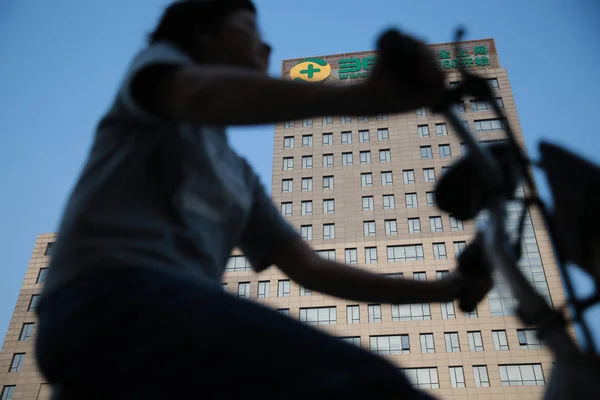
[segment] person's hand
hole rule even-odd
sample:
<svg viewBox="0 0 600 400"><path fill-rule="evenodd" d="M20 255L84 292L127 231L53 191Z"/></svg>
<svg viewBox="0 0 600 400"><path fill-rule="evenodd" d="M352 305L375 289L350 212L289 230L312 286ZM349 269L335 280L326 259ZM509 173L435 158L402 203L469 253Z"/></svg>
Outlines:
<svg viewBox="0 0 600 400"><path fill-rule="evenodd" d="M472 311L483 299L491 289L493 285L493 281L491 277L487 276L473 276L465 274L458 270L454 270L449 276L444 279L445 284L448 286L453 294L453 298L458 300L461 310L466 311Z"/></svg>
<svg viewBox="0 0 600 400"><path fill-rule="evenodd" d="M389 103L384 108L401 111L434 105L442 96L445 88L444 81L444 74L436 62L433 52L422 42L393 30L390 30L381 35L378 41L378 59L372 74L365 84L370 92L374 97Z"/></svg>

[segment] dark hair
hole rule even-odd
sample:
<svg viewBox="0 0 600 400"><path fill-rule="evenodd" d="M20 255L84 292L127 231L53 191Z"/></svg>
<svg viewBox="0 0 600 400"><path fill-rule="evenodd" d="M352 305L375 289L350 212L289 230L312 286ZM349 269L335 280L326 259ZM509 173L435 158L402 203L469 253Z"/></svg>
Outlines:
<svg viewBox="0 0 600 400"><path fill-rule="evenodd" d="M256 13L256 9L251 0L179 0L169 6L163 14L156 28L149 36L149 42L152 43L159 41L168 41L190 54L195 45L194 41L198 34L206 34L210 35L218 32L226 18L234 12L238 10L243 9Z"/></svg>

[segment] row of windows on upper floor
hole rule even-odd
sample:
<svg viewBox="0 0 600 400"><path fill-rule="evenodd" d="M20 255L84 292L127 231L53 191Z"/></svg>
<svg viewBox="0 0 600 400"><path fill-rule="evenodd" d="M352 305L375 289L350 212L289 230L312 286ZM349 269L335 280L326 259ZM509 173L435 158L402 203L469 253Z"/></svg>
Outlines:
<svg viewBox="0 0 600 400"><path fill-rule="evenodd" d="M475 132L491 132L505 129L508 125L507 119L493 118L491 119L474 120L474 124ZM342 131L340 134L340 144L352 144L354 140L354 133L351 131ZM334 136L333 132L326 132L321 134L321 145L326 146L334 145ZM419 124L416 128L417 135L422 138L431 136L430 129L428 124ZM358 137L359 143L369 143L371 140L371 133L368 128L363 130L358 130ZM379 142L389 141L390 137L388 128L377 128L377 137ZM436 123L435 128L436 136L448 136L448 128L446 123ZM295 136L284 136L283 144L283 148L287 150L295 148ZM302 136L302 147L307 148L313 147L313 134L306 134ZM465 120L463 123L468 130L469 128L469 122Z"/></svg>

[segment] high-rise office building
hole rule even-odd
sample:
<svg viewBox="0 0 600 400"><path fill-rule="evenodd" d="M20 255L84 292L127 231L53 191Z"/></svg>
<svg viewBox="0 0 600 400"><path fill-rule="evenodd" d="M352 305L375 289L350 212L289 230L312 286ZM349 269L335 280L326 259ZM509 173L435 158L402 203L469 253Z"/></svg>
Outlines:
<svg viewBox="0 0 600 400"><path fill-rule="evenodd" d="M446 120L426 108L403 114L329 116L290 121L275 126L272 184L272 198L281 211L320 255L396 279L437 280L456 267L456 258L474 236L475 226L487 217L481 214L474 222L462 222L440 211L435 204L434 185L448 167L465 153L462 143ZM552 357L539 341L534 330L524 327L514 315L514 297L499 278L494 289L473 313L463 314L455 303L398 305L355 303L327 296L299 286L274 267L255 275L243 255L234 252L227 267L223 287L233 295L263 303L287 315L389 359L398 365L414 384L441 398L513 399L540 397L551 371ZM48 399L49 388L36 371L31 338L35 333L35 318L33 313L54 239L54 234L39 235L0 357L0 400L21 399ZM453 108L483 145L504 139L505 124L510 124L520 143L524 144L507 71L501 67L493 39L461 42L456 53L451 42L431 46L451 86L460 80L456 68L461 64L487 78L508 118L504 120L497 119L486 102L467 97ZM539 214L532 209L525 219L522 268L539 291L554 304L563 304L565 296L547 231ZM355 84L366 78L375 60L374 51L285 61L282 66L282 79L298 79L311 84ZM509 224L515 229L522 206L514 201L509 210Z"/></svg>

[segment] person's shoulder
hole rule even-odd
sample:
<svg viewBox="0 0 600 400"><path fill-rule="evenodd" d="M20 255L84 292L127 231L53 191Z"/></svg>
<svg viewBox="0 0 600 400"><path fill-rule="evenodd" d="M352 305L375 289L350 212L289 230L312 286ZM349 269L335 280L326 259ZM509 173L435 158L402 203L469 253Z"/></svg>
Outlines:
<svg viewBox="0 0 600 400"><path fill-rule="evenodd" d="M193 59L184 51L175 45L167 41L160 41L148 44L137 52L133 59L133 66L148 63L159 63L163 62L171 64L173 63L178 64L188 64L193 63Z"/></svg>

